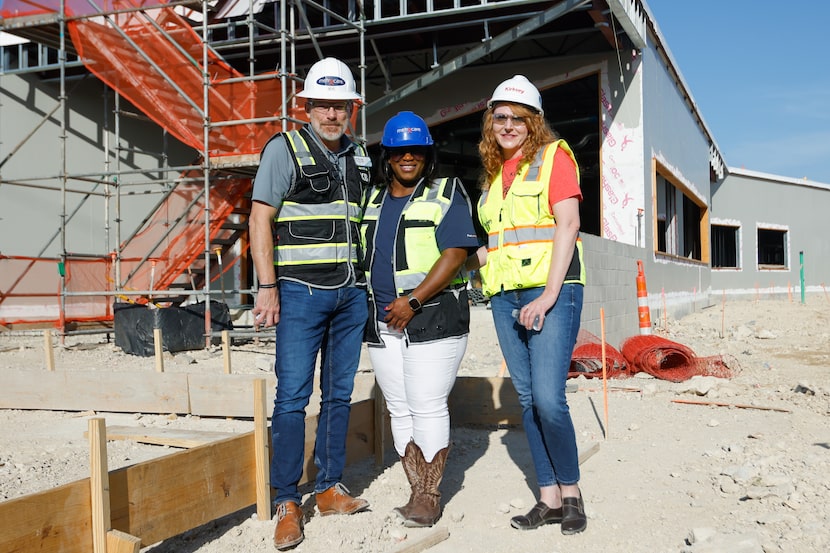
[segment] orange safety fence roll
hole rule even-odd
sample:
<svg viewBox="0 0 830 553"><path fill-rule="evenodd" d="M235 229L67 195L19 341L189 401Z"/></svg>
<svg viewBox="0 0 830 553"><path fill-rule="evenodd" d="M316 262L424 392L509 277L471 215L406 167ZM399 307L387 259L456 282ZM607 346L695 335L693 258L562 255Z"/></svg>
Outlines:
<svg viewBox="0 0 830 553"><path fill-rule="evenodd" d="M602 342L598 337L584 329L580 329L572 356L568 377L572 379L581 375L587 378L602 377ZM606 343L605 350L606 374L608 378L622 378L628 376L627 363L623 355L618 350Z"/></svg>
<svg viewBox="0 0 830 553"><path fill-rule="evenodd" d="M737 361L730 359L729 363L735 368L730 367L722 356L698 357L689 347L659 336L646 336L640 335L630 337L623 342L620 349L627 362L631 373L645 372L657 378L673 382L681 382L689 379L694 376L713 376L721 378L731 378L737 368Z"/></svg>

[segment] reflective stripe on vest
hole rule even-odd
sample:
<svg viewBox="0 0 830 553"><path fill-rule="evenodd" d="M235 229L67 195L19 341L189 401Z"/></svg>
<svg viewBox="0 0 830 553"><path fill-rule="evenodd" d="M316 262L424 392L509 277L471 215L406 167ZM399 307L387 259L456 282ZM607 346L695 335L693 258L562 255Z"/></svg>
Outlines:
<svg viewBox="0 0 830 553"><path fill-rule="evenodd" d="M552 242L557 222L550 210L549 185L557 149L561 148L576 162L570 149L564 141L558 140L539 151L531 163L520 166L514 181L505 198L502 194L502 176L500 172L489 189L482 194L479 203L479 219L483 227L488 233L488 256L486 265L481 268L483 291L486 295L491 296L501 291L544 286L547 282L552 256ZM574 253L565 281L586 284L581 241L578 237Z"/></svg>

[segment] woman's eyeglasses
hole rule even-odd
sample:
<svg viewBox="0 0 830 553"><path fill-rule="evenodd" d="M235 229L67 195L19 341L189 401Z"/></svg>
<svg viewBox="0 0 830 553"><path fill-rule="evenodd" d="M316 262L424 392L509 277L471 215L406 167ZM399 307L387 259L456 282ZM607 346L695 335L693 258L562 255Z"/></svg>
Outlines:
<svg viewBox="0 0 830 553"><path fill-rule="evenodd" d="M427 152L426 148L417 146L411 146L413 147L391 148L388 151L390 160L398 161L408 153L414 158L423 160L426 156Z"/></svg>
<svg viewBox="0 0 830 553"><path fill-rule="evenodd" d="M494 125L502 126L506 125L508 121L511 121L513 126L525 126L527 121L525 117L521 116L510 115L502 113L497 113L492 116Z"/></svg>

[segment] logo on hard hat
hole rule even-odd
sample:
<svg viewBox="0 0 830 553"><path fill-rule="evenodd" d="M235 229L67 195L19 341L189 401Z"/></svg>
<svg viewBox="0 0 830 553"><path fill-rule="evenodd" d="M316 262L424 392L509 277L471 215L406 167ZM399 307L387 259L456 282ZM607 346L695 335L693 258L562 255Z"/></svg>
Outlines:
<svg viewBox="0 0 830 553"><path fill-rule="evenodd" d="M523 89L514 87L507 87L506 86L505 91L510 91L515 92L520 94L524 94L526 92Z"/></svg>
<svg viewBox="0 0 830 553"><path fill-rule="evenodd" d="M324 76L316 80L316 84L323 86L342 86L346 84L344 80L340 77L336 76Z"/></svg>
<svg viewBox="0 0 830 553"><path fill-rule="evenodd" d="M399 128L395 131L400 134L410 133L421 132L421 128L419 127L407 127L403 128Z"/></svg>

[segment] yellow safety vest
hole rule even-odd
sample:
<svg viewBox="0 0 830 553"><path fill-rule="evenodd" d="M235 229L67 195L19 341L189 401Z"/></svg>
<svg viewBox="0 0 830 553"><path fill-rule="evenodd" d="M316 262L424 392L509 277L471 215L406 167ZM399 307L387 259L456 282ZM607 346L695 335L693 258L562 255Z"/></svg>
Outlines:
<svg viewBox="0 0 830 553"><path fill-rule="evenodd" d="M502 173L498 174L488 191L484 192L479 201L478 219L488 234L487 264L481 268L483 293L489 296L505 291L545 286L549 272L551 262L556 221L550 209L549 185L557 149L561 148L576 162L572 151L564 140L558 140L543 148L536 156L532 163L521 165L505 198L502 193ZM573 257L564 282L585 284L586 280L581 239L577 238Z"/></svg>
<svg viewBox="0 0 830 553"><path fill-rule="evenodd" d="M355 281L362 282L363 276L358 267L359 260L358 249L359 238L360 204L364 186L370 178L369 173L356 165L354 155L366 155L361 145L352 146L353 150L346 158L346 174L341 176L339 168L329 160L327 154L317 145L305 127L284 133L286 143L293 154L296 177L275 218L276 235L274 261L279 279L288 279L323 288L336 288Z"/></svg>
<svg viewBox="0 0 830 553"><path fill-rule="evenodd" d="M464 190L460 183L457 187L452 179L445 178L433 181L429 187L426 181L421 182L416 188L402 212L396 237L395 251L404 255L394 257L393 264L395 271L394 280L399 297L408 294L422 282L441 254L436 241L435 232L442 219L449 209L454 189L463 194ZM374 251L373 244L377 221L380 215L383 198L388 192L386 187L369 191L370 196L365 209L361 228L364 250L370 256ZM450 284L451 287L467 282L460 272ZM371 256L364 265L368 282L371 283Z"/></svg>

